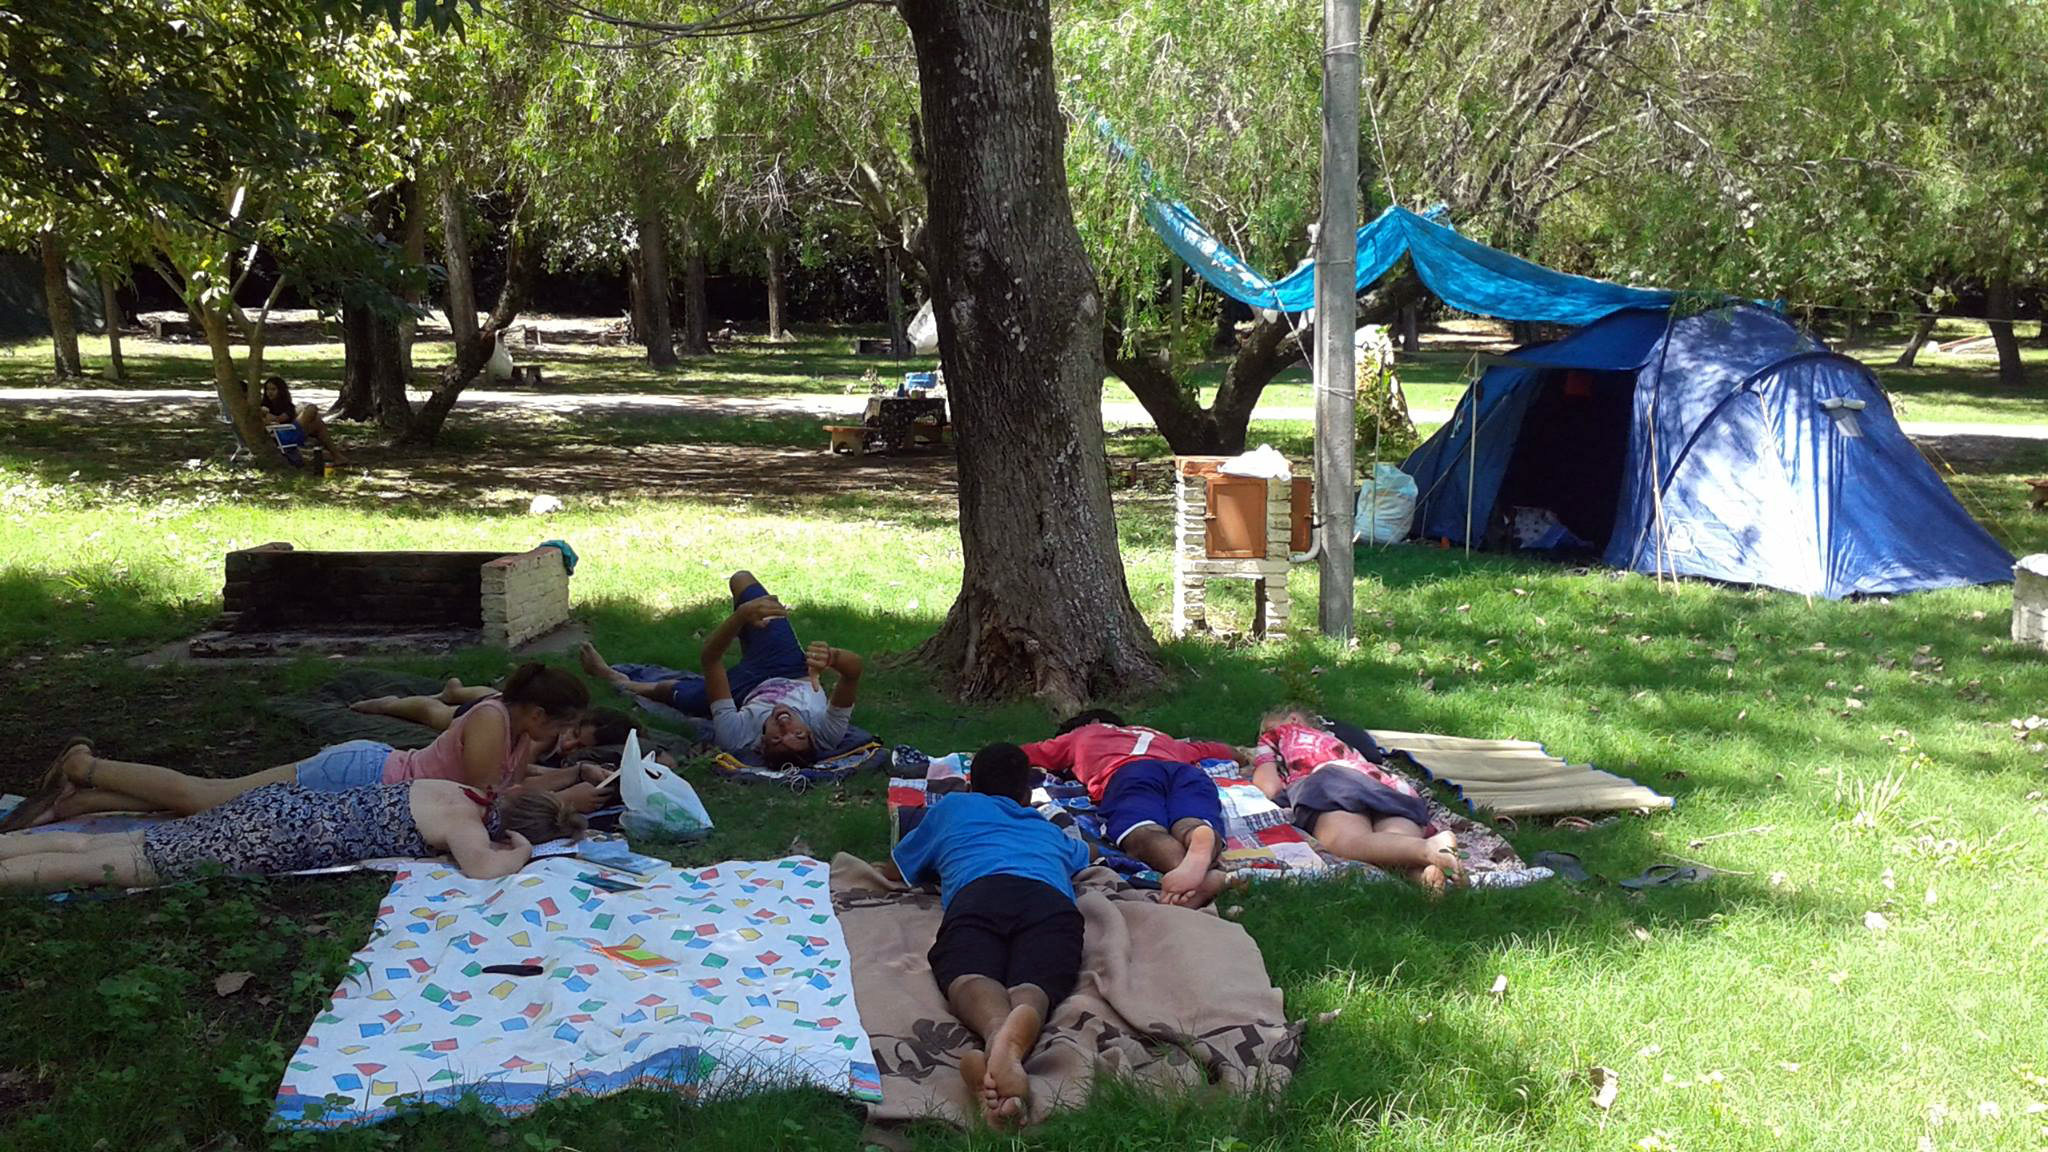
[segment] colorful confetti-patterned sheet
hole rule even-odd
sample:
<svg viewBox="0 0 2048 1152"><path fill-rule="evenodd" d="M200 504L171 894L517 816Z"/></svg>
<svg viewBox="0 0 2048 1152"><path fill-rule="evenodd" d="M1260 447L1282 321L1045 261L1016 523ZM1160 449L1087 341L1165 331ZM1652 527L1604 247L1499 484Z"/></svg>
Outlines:
<svg viewBox="0 0 2048 1152"><path fill-rule="evenodd" d="M827 865L803 856L763 862L732 861L698 870L668 869L645 879L611 874L645 888L611 893L577 879L595 866L569 857L537 861L513 876L480 882L446 866L400 871L379 912L377 929L288 1065L275 1102L276 1121L284 1127L332 1127L375 1122L419 1102L450 1103L470 1093L511 1115L565 1094L602 1095L638 1085L705 1094L807 1084L872 1102L881 1092L870 1041L859 1020L845 941L830 902Z"/></svg>

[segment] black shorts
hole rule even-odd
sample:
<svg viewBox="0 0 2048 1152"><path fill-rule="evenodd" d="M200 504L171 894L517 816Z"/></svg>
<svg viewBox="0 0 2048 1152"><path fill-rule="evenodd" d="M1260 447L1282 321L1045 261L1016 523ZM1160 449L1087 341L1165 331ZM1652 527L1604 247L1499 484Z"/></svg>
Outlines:
<svg viewBox="0 0 2048 1152"><path fill-rule="evenodd" d="M1027 983L1042 989L1052 1006L1069 996L1079 978L1085 921L1071 897L1043 882L1019 876L1001 874L982 877L957 892L948 908L928 958L942 995L960 976L983 975L1010 989Z"/></svg>

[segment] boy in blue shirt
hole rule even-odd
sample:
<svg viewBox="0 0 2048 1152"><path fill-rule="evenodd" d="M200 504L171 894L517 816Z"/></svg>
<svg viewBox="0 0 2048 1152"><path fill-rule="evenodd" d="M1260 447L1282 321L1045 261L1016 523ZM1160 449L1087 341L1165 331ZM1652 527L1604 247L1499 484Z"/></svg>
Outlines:
<svg viewBox="0 0 2048 1152"><path fill-rule="evenodd" d="M1091 861L1088 848L1028 807L1033 769L1022 750L1014 744L990 743L972 758L970 792L952 794L933 806L893 851L893 860L907 884L939 881L944 917L927 959L954 1016L985 1041L986 1051L970 1051L961 1058L961 1077L990 1123L1021 1123L1028 1108L1028 1080L1022 1063L1034 1049L1049 1011L1071 992L1079 978L1084 920L1076 905L1072 876Z"/></svg>

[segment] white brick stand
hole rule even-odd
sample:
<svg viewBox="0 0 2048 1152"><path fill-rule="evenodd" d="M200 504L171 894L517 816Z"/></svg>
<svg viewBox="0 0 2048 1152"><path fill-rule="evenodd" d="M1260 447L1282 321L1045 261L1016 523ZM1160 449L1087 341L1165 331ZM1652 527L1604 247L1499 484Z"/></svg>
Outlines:
<svg viewBox="0 0 2048 1152"><path fill-rule="evenodd" d="M2010 638L2016 643L2048 649L2048 554L2033 554L2020 559L2014 566L2013 602Z"/></svg>
<svg viewBox="0 0 2048 1152"><path fill-rule="evenodd" d="M1208 477L1187 473L1176 467L1174 589L1170 631L1177 636L1208 629L1205 606L1206 583L1210 578L1247 579L1254 582L1255 614L1252 632L1261 636L1286 634L1290 612L1288 581L1291 564L1292 480L1268 479L1265 556L1254 558L1216 558L1208 556Z"/></svg>
<svg viewBox="0 0 2048 1152"><path fill-rule="evenodd" d="M514 648L546 634L567 623L570 617L569 577L559 550L543 547L491 561L482 566L482 639L487 646Z"/></svg>

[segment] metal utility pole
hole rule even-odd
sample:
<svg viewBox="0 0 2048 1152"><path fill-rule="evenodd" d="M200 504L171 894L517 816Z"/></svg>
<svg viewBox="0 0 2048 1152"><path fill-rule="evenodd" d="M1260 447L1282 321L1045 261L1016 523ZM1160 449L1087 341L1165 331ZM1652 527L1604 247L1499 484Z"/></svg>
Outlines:
<svg viewBox="0 0 2048 1152"><path fill-rule="evenodd" d="M1314 482L1319 548L1319 626L1324 635L1348 641L1353 634L1356 388L1354 339L1357 310L1355 282L1361 75L1359 0L1324 0L1325 53L1323 62L1321 208L1315 255L1315 437Z"/></svg>

